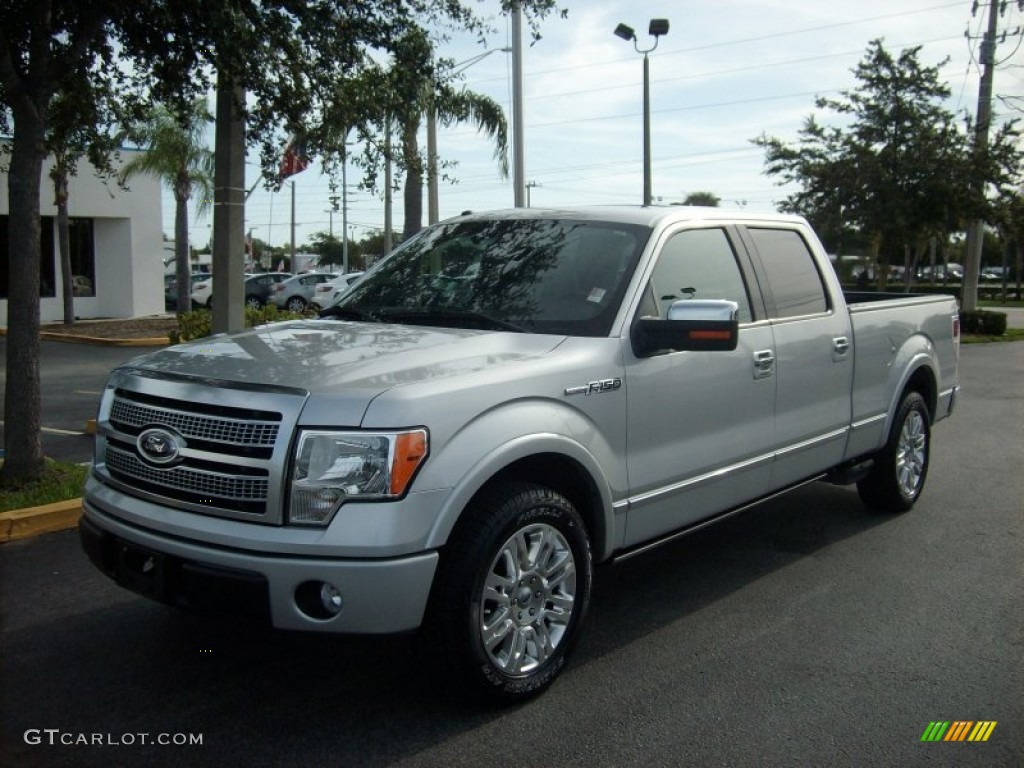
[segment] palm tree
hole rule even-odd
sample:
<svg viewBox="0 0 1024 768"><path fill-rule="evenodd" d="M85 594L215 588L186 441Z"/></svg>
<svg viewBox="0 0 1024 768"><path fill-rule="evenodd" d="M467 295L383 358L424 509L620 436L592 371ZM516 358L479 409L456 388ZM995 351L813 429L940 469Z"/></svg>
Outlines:
<svg viewBox="0 0 1024 768"><path fill-rule="evenodd" d="M466 122L471 123L495 142L495 155L502 177L508 176L507 145L507 123L501 106L490 97L464 89L457 89L434 78L431 71L432 48L425 35L414 33L406 36L396 53L395 61L391 69L394 117L399 126L402 158L405 170L403 240L422 229L424 163L419 149L418 135L424 115L432 109L439 124L446 126Z"/></svg>
<svg viewBox="0 0 1024 768"><path fill-rule="evenodd" d="M164 106L156 106L146 121L129 135L141 146L148 147L148 151L131 159L122 170L122 181L140 173L155 176L172 189L176 203L175 214L175 252L177 295L177 312L179 316L189 310L190 276L188 238L188 203L193 194L200 196L196 215L202 215L211 205L213 193L213 174L214 154L206 145L206 127L212 120L204 98L199 98L179 112Z"/></svg>

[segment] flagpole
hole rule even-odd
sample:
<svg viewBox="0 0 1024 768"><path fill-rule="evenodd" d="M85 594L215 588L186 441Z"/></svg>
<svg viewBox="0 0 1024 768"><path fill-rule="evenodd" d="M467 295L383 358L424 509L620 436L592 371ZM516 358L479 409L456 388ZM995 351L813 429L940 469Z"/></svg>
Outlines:
<svg viewBox="0 0 1024 768"><path fill-rule="evenodd" d="M291 269L292 273L296 271L295 262L296 249L295 234L295 229L296 225L295 218L296 203L295 194L295 188L296 184L293 180L291 183L291 230L290 249Z"/></svg>

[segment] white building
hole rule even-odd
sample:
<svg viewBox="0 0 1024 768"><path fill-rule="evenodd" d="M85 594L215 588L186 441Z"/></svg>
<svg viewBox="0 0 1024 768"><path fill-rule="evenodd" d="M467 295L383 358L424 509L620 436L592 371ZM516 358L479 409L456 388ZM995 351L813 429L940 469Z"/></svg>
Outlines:
<svg viewBox="0 0 1024 768"><path fill-rule="evenodd" d="M133 317L164 313L163 276L164 272L161 209L161 184L155 177L140 174L129 181L129 190L120 189L116 182L99 180L86 160L81 160L76 175L69 180L69 208L72 273L75 285L74 312L78 319ZM63 320L63 305L53 184L49 176L52 161L44 162L41 181L42 252L40 318L43 323ZM6 171L0 173L0 328L7 325L9 195ZM138 150L121 149L122 161L128 161ZM0 168L8 166L9 156L0 154Z"/></svg>

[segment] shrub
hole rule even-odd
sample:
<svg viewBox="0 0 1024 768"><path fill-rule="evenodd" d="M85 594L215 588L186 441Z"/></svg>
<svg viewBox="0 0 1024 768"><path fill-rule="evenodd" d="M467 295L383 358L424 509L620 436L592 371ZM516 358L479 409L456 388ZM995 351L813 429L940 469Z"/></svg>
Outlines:
<svg viewBox="0 0 1024 768"><path fill-rule="evenodd" d="M979 309L970 311L960 311L961 328L963 333L980 335L1001 336L1006 333L1007 325L1007 315L1003 313Z"/></svg>
<svg viewBox="0 0 1024 768"><path fill-rule="evenodd" d="M169 335L172 344L180 343L212 335L212 311L205 309L199 309L179 316L177 330L172 330ZM255 326L295 319L303 319L304 315L279 310L274 304L267 304L257 310L245 308L245 327L250 328Z"/></svg>

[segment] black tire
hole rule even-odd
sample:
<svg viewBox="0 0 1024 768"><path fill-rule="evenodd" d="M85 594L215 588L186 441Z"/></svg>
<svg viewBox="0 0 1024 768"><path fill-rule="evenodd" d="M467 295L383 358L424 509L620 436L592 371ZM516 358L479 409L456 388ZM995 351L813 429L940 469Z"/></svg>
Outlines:
<svg viewBox="0 0 1024 768"><path fill-rule="evenodd" d="M253 295L249 295L245 297L245 308L249 309L258 310L263 307L263 302L257 296Z"/></svg>
<svg viewBox="0 0 1024 768"><path fill-rule="evenodd" d="M306 302L301 296L293 296L286 301L285 306L286 310L297 313L302 313L306 308Z"/></svg>
<svg viewBox="0 0 1024 768"><path fill-rule="evenodd" d="M925 485L930 459L930 413L922 396L914 390L905 394L896 412L886 444L874 458L874 464L868 475L856 484L862 501L873 509L884 512L902 512L911 509L919 497Z"/></svg>
<svg viewBox="0 0 1024 768"><path fill-rule="evenodd" d="M492 703L511 704L527 700L545 690L562 671L582 629L590 600L593 572L589 538L581 518L570 501L550 488L523 482L509 482L495 485L475 499L444 549L425 626L445 670L457 680L462 690Z"/></svg>

